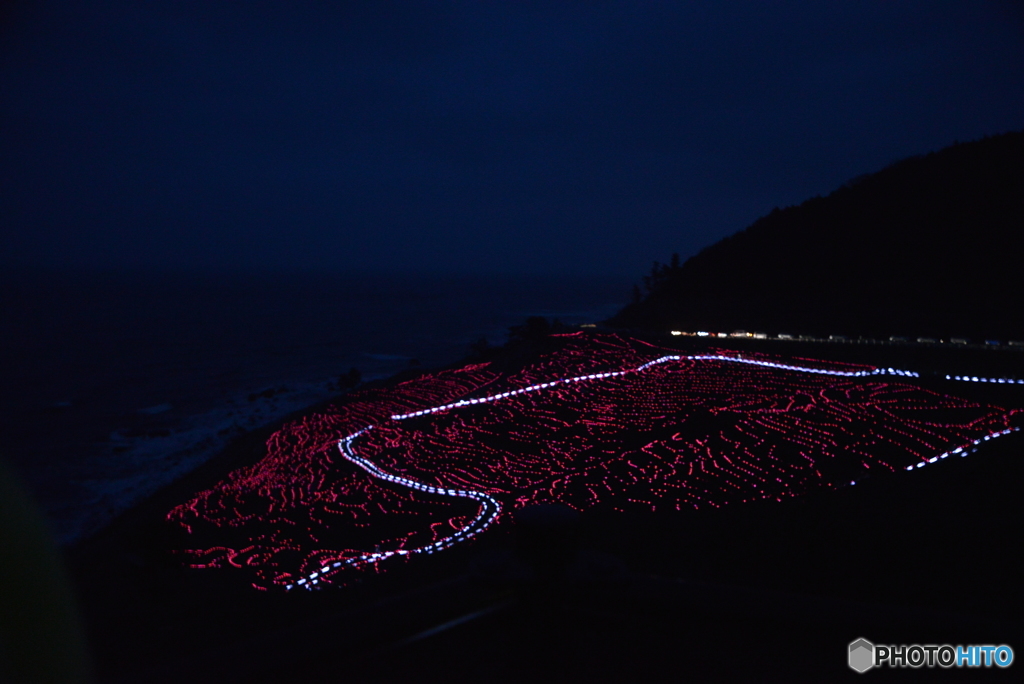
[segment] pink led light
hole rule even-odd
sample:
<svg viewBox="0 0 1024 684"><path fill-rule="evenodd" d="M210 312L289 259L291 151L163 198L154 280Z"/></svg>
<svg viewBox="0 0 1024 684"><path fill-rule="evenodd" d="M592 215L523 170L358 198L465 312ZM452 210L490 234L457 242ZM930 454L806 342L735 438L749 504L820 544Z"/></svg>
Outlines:
<svg viewBox="0 0 1024 684"><path fill-rule="evenodd" d="M512 374L502 374L483 363L431 374L385 389L357 391L343 404L284 426L268 440L266 457L171 511L168 519L186 533L180 551L193 567L231 567L246 573L258 588L342 584L361 570L381 570L381 563L437 552L473 538L513 509L536 502L561 502L582 510L604 501L619 509L674 510L786 497L852 482L865 473L915 468L1010 430L1015 411L973 403L905 383L916 373L806 359L788 361L765 355L727 352L689 356L616 335L586 336L565 335L561 349ZM895 384L882 379L886 375L901 376Z"/></svg>

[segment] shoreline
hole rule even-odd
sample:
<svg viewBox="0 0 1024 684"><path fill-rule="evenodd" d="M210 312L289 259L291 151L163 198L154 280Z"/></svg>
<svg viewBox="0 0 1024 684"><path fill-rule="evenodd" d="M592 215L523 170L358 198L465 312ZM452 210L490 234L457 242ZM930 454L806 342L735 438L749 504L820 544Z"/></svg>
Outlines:
<svg viewBox="0 0 1024 684"><path fill-rule="evenodd" d="M73 554L81 547L88 546L95 540L106 536L120 534L137 527L141 524L131 519L139 517L138 511L145 511L151 516L151 510L165 505L168 500L175 499L175 503L166 507L165 511L186 500L197 492L213 486L234 470L252 463L249 459L259 458L258 453L270 436L284 425L308 414L325 409L342 400L352 389L372 387L385 384L408 374L409 370L403 370L390 377L375 379L311 404L305 405L238 434L216 449L213 454L179 476L160 486L137 502L116 515L108 523L94 532L63 547ZM190 494L182 496L185 491Z"/></svg>

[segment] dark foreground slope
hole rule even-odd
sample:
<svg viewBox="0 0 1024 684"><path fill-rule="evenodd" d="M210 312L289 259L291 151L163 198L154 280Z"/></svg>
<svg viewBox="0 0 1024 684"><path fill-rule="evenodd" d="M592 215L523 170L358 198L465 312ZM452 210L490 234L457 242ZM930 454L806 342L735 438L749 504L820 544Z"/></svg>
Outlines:
<svg viewBox="0 0 1024 684"><path fill-rule="evenodd" d="M815 197L798 206L777 209L742 231L707 248L678 267L665 269L654 279L660 281L646 299L627 307L611 321L614 325L636 328L730 331L736 329L875 336L902 335L1013 339L1024 339L1024 276L1024 132L1015 132L949 147L937 152L902 160L876 173L853 180L824 198Z"/></svg>

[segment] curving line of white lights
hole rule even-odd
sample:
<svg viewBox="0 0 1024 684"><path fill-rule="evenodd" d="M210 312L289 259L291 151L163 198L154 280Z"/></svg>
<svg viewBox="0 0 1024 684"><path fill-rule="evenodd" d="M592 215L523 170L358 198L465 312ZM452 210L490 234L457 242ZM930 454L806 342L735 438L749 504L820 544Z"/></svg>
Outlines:
<svg viewBox="0 0 1024 684"><path fill-rule="evenodd" d="M689 356L667 355L646 363L634 369L623 371L615 371L584 375L551 381L530 386L522 389L509 391L485 397L462 400L418 411L390 416L392 420L403 420L466 406L488 403L505 398L549 388L557 385L624 375L629 373L643 371L650 367L670 361L689 360L708 360L732 362L788 370L844 377L859 377L888 374L909 377L920 377L917 372L886 368L879 368L869 371L840 371L797 366L752 359L711 355L693 355Z"/></svg>
<svg viewBox="0 0 1024 684"><path fill-rule="evenodd" d="M424 553L429 554L448 548L459 542L464 541L480 533L490 525L501 511L501 504L488 494L479 491L450 489L432 486L415 480L390 474L367 459L356 455L351 449L351 441L373 428L370 426L339 440L338 445L343 457L365 470L373 477L421 491L442 495L473 499L481 505L475 519L452 535L425 546L408 549L399 549L391 551L380 551L328 564L293 583L285 586L287 590L298 587L313 589L324 575L335 572L346 566L351 567L376 563L394 556L405 556Z"/></svg>
<svg viewBox="0 0 1024 684"><path fill-rule="evenodd" d="M339 440L337 444L342 456L376 478L416 490L440 495L473 499L481 505L476 518L454 534L422 547L375 552L326 565L291 584L284 586L288 590L298 587L313 589L326 574L335 572L343 568L376 563L394 556L406 556L423 553L431 554L472 538L488 527L501 512L501 504L487 493L473 490L458 490L432 486L415 480L390 474L367 459L355 454L351 447L351 442L372 428L369 426ZM793 371L843 377L864 377L878 375L892 375L908 377L921 377L917 372L888 368L876 368L870 371L841 371L806 367L753 359L712 355L667 355L643 364L632 370L603 372L556 380L484 397L463 400L413 412L389 416L393 420L403 420L467 406L488 403L518 395L550 388L562 384L620 376L633 372L639 372L659 364L680 360L732 362ZM968 447L961 447L906 468L912 470L955 454L967 455L981 442L1019 430L1011 428L976 440ZM968 380L979 382L1015 382L1011 380L980 379L973 377L947 375L945 379Z"/></svg>

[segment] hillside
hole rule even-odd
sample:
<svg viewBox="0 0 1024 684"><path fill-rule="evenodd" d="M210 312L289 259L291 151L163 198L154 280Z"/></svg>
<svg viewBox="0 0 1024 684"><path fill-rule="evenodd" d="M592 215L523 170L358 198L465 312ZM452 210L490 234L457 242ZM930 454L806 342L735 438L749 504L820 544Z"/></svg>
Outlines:
<svg viewBox="0 0 1024 684"><path fill-rule="evenodd" d="M647 296L627 306L608 323L629 328L731 331L737 329L857 336L920 335L948 337L1024 339L1024 267L1024 135L1024 131L998 135L901 160L876 173L854 179L825 197L814 197L795 207L777 208L742 231L707 248L681 265L655 267Z"/></svg>

